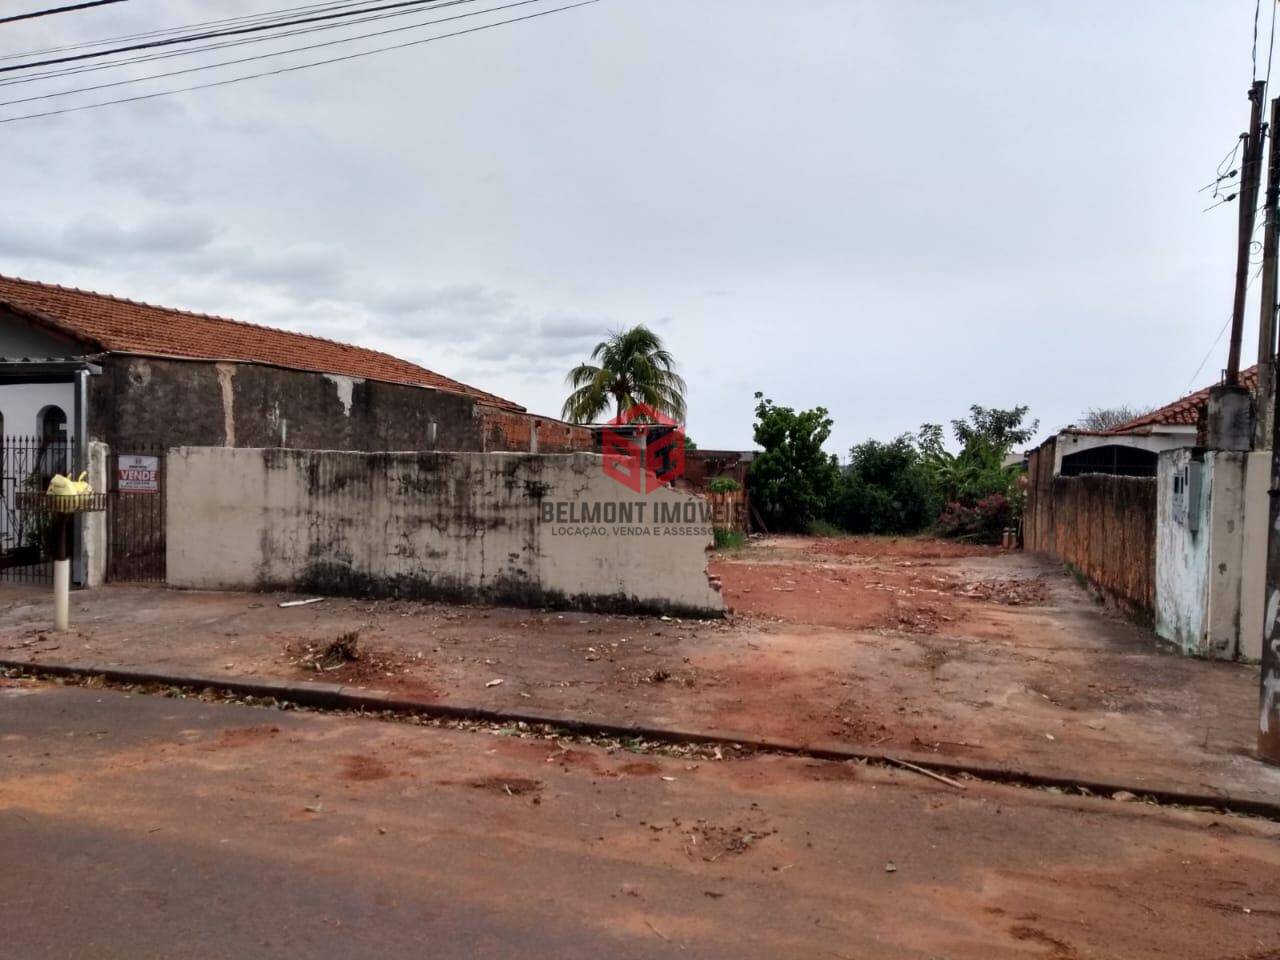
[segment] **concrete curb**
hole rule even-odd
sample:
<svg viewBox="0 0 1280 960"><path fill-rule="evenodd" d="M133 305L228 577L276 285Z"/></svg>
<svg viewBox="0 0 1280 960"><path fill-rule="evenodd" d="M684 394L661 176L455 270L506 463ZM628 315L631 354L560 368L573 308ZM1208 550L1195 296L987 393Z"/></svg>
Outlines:
<svg viewBox="0 0 1280 960"><path fill-rule="evenodd" d="M547 725L577 734L643 738L661 743L741 746L756 751L834 761L867 761L891 765L902 760L936 773L968 775L985 781L1033 787L1083 788L1106 797L1120 790L1151 798L1162 804L1210 807L1241 814L1280 821L1280 801L1267 801L1048 774L1010 767L993 767L910 752L891 753L873 748L819 747L751 737L700 733L668 728L584 720L531 710L514 711L455 705L403 698L387 691L369 690L320 681L246 680L190 673L174 674L96 664L74 665L25 661L0 658L0 670L15 670L37 677L85 678L98 676L117 684L155 684L186 689L218 689L242 696L268 698L322 710L359 710L384 711L435 718L498 723L523 723Z"/></svg>

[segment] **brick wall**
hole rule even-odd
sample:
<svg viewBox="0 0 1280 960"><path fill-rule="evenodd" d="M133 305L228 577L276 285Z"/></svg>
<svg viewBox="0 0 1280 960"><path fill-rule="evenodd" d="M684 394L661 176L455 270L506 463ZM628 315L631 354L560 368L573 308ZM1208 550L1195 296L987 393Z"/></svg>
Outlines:
<svg viewBox="0 0 1280 960"><path fill-rule="evenodd" d="M476 413L480 421L484 450L499 452L538 452L545 453L590 452L593 448L593 436L589 428L527 413L509 411L483 405L476 405Z"/></svg>

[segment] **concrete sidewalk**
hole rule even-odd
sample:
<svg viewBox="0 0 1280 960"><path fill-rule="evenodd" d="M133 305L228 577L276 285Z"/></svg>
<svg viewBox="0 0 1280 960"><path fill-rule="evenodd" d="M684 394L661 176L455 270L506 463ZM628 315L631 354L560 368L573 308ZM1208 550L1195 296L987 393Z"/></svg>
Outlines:
<svg viewBox="0 0 1280 960"><path fill-rule="evenodd" d="M131 671L206 684L270 682L308 689L316 680L370 702L389 698L402 705L712 738L773 744L835 756L892 756L936 767L1181 797L1193 802L1280 807L1280 771L1252 759L1257 668L1189 660L1161 652L1148 632L1104 614L1064 576L1018 554L931 555L927 546L871 544L867 555L782 541L715 564L738 614L724 622L698 622L404 602L337 599L281 609L282 596L114 587L75 595L74 632L58 636L47 632L48 601L0 593L0 658L17 662ZM316 648L353 629L360 632L362 657L331 672L305 669ZM1043 596L1011 605L993 584L1033 586Z"/></svg>

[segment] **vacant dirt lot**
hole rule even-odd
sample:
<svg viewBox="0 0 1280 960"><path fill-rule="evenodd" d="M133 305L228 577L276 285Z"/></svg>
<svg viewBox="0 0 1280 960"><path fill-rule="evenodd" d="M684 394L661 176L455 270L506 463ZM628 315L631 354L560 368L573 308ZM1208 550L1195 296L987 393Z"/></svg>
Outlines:
<svg viewBox="0 0 1280 960"><path fill-rule="evenodd" d="M1257 679L1254 667L1189 660L1161 651L1151 633L1104 612L1060 570L1029 556L929 540L770 538L711 561L732 612L721 622L331 598L305 606L281 608L282 596L185 592L117 586L75 595L73 633L48 633L49 604L43 595L1 593L0 657L45 662L98 663L213 675L322 679L449 704L547 711L564 716L820 746L856 745L908 758L941 756L978 765L1155 789L1267 799L1280 796L1280 773L1252 760ZM357 631L359 659L348 663L321 662L327 643Z"/></svg>

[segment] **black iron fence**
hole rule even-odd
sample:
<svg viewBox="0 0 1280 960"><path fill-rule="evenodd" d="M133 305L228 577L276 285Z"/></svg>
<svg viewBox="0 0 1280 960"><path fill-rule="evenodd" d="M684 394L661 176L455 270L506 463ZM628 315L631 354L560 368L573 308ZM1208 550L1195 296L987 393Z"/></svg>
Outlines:
<svg viewBox="0 0 1280 960"><path fill-rule="evenodd" d="M0 436L0 580L23 582L48 582L52 580L52 561L55 549L56 523L48 513L32 506L30 495L44 492L54 474L70 474L74 468L74 442L65 435L49 436Z"/></svg>
<svg viewBox="0 0 1280 960"><path fill-rule="evenodd" d="M109 455L108 470L107 529L108 533L107 578L112 581L164 582L166 557L165 516L166 486L166 451L163 447L135 444Z"/></svg>

